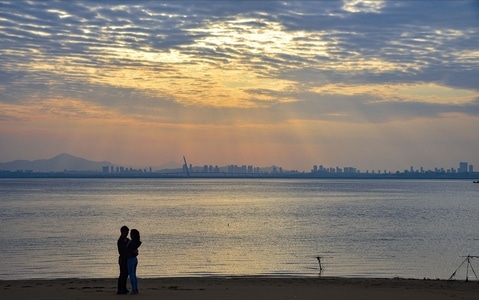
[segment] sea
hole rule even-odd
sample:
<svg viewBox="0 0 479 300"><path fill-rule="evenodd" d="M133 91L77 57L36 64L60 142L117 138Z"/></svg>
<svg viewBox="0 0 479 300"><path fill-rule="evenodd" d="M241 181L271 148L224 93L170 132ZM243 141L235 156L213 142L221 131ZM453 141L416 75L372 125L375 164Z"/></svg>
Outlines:
<svg viewBox="0 0 479 300"><path fill-rule="evenodd" d="M469 180L333 179L228 179L152 178L148 179L80 178L57 178L25 179L0 179L0 279L113 278L118 276L118 255L116 244L122 225L139 230L143 244L139 250L138 277L143 278L223 276L406 278L426 279L474 279L479 271L479 210L479 185Z"/></svg>

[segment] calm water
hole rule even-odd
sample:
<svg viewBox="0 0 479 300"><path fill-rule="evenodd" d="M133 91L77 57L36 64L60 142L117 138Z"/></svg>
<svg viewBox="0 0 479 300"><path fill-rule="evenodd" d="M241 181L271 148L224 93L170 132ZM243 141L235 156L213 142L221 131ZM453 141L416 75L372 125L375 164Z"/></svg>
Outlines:
<svg viewBox="0 0 479 300"><path fill-rule="evenodd" d="M116 277L118 272L116 242L121 224L140 230L143 244L140 249L138 277L235 275L318 276L317 254L323 256L324 270L321 276L365 277L448 278L464 260L463 255L479 255L479 185L470 181L404 180L191 179L0 179L0 252L2 256L0 279L88 277ZM465 267L458 271L456 279L465 278ZM472 259L473 267L479 272L479 261Z"/></svg>

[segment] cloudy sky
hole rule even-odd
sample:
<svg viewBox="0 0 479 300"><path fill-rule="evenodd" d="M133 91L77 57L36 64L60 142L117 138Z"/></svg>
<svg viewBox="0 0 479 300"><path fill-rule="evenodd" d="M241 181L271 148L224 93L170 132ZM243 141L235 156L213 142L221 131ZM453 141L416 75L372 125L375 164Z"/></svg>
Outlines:
<svg viewBox="0 0 479 300"><path fill-rule="evenodd" d="M479 1L238 1L0 1L0 161L49 158L64 152L93 160L109 160L115 163L136 166L156 166L172 161L181 162L183 154L194 165L251 164L257 166L279 165L284 168L309 171L313 165L336 166L352 166L362 170L403 170L411 167L458 167L460 160L479 166Z"/></svg>

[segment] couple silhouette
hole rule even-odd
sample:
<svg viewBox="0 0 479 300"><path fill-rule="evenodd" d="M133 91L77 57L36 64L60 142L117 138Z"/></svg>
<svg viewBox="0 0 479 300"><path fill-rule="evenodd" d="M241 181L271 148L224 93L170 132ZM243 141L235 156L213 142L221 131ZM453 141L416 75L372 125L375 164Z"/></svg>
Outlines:
<svg viewBox="0 0 479 300"><path fill-rule="evenodd" d="M138 263L138 249L142 243L140 239L140 234L138 230L132 229L130 233L130 238L128 238L129 228L126 226L122 226L120 229L121 234L117 242L117 246L119 255L119 262L120 274L118 279L118 283L117 294L138 294L138 280L136 275L136 271ZM127 288L127 280L129 276L130 278L132 292L130 293Z"/></svg>

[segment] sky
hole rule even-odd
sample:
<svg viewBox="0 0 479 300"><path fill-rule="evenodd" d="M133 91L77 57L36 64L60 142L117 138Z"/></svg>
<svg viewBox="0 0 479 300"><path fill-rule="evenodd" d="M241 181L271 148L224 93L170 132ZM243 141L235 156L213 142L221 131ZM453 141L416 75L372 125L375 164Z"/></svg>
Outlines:
<svg viewBox="0 0 479 300"><path fill-rule="evenodd" d="M366 1L361 0L329 1L88 1L0 1L0 162L42 159L65 153L93 160L133 166L157 166L172 162L182 163L183 156L193 165L229 165L280 166L288 170L310 171L314 165L329 167L355 167L360 170L402 170L411 168L457 167L462 160L479 167L479 1Z"/></svg>

